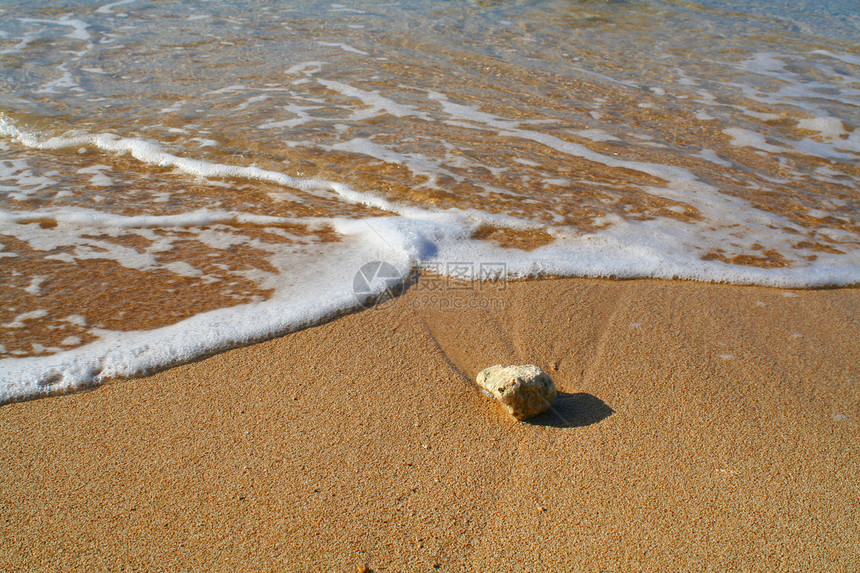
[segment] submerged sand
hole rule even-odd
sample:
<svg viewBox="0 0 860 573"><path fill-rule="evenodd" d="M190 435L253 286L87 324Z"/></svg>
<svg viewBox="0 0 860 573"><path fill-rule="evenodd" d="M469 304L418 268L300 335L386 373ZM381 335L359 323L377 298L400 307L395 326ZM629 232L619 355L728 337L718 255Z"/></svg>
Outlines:
<svg viewBox="0 0 860 573"><path fill-rule="evenodd" d="M850 571L860 569L860 288L800 291L647 280L625 281L566 279L507 283L491 288L424 278L401 297L379 309L360 312L268 342L230 351L147 378L116 382L93 391L2 406L0 418L0 571L130 570L145 571L353 571L363 563L374 571ZM535 363L550 372L562 394L553 412L517 424L470 384L479 369L498 363Z"/></svg>

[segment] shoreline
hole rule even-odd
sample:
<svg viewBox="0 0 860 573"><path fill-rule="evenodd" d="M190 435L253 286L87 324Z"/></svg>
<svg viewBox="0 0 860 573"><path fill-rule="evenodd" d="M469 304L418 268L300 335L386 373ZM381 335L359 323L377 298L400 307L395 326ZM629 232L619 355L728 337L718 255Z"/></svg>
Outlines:
<svg viewBox="0 0 860 573"><path fill-rule="evenodd" d="M13 571L102 569L183 570L267 569L280 571L353 570L362 563L374 571L571 570L849 570L860 565L858 441L860 425L860 288L792 290L677 281L552 278L501 283L492 289L429 287L435 279L424 276L401 296L380 308L350 313L275 339L223 352L145 377L118 381L87 391L0 406L0 565ZM562 395L552 412L518 424L473 387L476 372L496 363L536 363L551 375ZM448 308L421 299L437 291Z"/></svg>
<svg viewBox="0 0 860 573"><path fill-rule="evenodd" d="M91 391L102 386L124 381L150 377L165 371L209 358L217 354L258 344L322 325L349 315L375 309L380 304L367 302L356 306L335 310L297 326L288 328L275 334L267 334L240 341L226 342L185 358L177 358L135 371L126 364L119 369L131 371L99 381L81 381L76 378L70 385L55 375L31 383L49 389L43 393L28 393L17 397L0 399L0 407L10 404ZM743 288L755 288L788 292L824 291L833 290L860 290L860 282L844 285L824 285L804 287L791 287L724 282L712 282L681 278L670 279L647 277L575 277L564 275L543 275L523 277L464 281L430 271L418 271L413 269L403 283L393 289L397 298L417 285L420 292L434 289L421 289L421 285L431 282L457 285L461 286L444 287L446 291L468 290L491 291L497 290L499 283L531 282L549 280L571 280L625 282L653 281L671 283L683 283ZM412 306L435 306L437 310L446 311L462 310L467 308L487 310L502 310L506 301L498 298L489 300L475 297L471 300L432 293L425 295L423 304L412 300ZM168 337L175 326L181 326L186 320L177 323L142 332L151 338L161 333ZM72 353L86 352L92 345L84 345L55 355L25 357L19 360L38 359L49 360L54 356ZM81 364L72 363L59 363L51 365L48 371L54 372L65 367L80 371ZM153 349L146 345L128 354L129 359L137 354L149 354ZM20 372L12 370L28 379L32 368L25 367ZM92 344L109 348L110 343L99 341ZM384 294L383 304L389 304L391 299ZM102 360L97 351L91 358ZM230 310L229 306L215 310ZM7 381L13 379L7 372ZM123 333L134 333L138 331L132 330Z"/></svg>

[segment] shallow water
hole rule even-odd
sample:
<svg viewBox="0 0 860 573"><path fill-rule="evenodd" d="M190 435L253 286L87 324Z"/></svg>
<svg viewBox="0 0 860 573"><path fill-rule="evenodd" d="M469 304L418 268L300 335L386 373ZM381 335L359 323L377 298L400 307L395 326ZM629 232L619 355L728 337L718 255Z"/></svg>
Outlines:
<svg viewBox="0 0 860 573"><path fill-rule="evenodd" d="M6 2L0 10L0 252L0 401L53 392L162 366L246 341L275 335L355 306L354 280L363 263L386 261L400 275L420 267L469 279L544 274L675 278L792 287L835 286L860 282L860 165L860 16L850 3L615 1L318 3L125 1L109 3ZM380 278L358 297L392 286Z"/></svg>

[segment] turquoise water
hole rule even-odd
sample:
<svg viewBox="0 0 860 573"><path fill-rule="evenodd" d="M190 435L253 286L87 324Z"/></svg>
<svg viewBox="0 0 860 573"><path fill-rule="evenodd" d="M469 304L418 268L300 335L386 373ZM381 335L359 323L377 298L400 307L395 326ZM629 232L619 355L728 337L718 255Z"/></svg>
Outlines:
<svg viewBox="0 0 860 573"><path fill-rule="evenodd" d="M417 269L487 268L512 277L560 275L669 278L789 287L853 285L860 280L858 193L860 142L860 13L852 2L451 2L152 2L134 0L109 3L5 2L0 15L0 401L55 392L164 366L221 348L276 335L364 303L352 290L363 264L385 261L402 277ZM382 280L361 295L391 286Z"/></svg>

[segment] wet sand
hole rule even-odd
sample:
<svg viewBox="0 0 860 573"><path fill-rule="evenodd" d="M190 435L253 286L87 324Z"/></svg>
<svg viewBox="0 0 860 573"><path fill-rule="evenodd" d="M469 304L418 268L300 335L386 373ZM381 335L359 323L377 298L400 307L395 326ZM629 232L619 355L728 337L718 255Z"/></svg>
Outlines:
<svg viewBox="0 0 860 573"><path fill-rule="evenodd" d="M221 571L354 571L362 564L374 571L853 571L860 565L860 289L797 291L648 280L624 281L565 279L507 283L482 289L425 277L394 302L267 342L223 353L146 378L121 381L87 392L0 406L0 571ZM532 362L546 368L562 393L553 411L524 423L515 422L471 385L477 371L491 364Z"/></svg>

